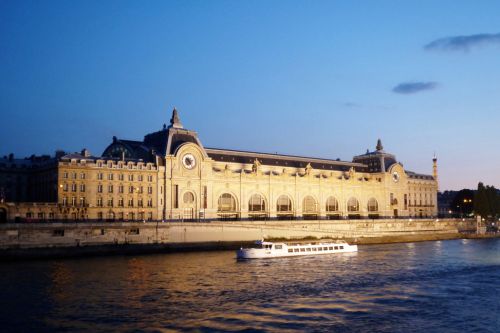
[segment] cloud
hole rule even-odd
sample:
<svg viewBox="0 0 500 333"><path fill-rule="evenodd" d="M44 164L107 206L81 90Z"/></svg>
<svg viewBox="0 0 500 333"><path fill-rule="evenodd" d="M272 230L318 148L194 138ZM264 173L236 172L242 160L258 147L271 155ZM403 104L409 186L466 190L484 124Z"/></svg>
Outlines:
<svg viewBox="0 0 500 333"><path fill-rule="evenodd" d="M469 51L470 48L483 45L492 44L500 44L500 33L496 34L478 34L466 36L454 36L442 38L435 40L424 46L424 49L430 51L438 50L445 51Z"/></svg>
<svg viewBox="0 0 500 333"><path fill-rule="evenodd" d="M394 87L392 90L394 93L405 94L412 94L428 90L432 90L437 88L438 84L435 82L403 82Z"/></svg>

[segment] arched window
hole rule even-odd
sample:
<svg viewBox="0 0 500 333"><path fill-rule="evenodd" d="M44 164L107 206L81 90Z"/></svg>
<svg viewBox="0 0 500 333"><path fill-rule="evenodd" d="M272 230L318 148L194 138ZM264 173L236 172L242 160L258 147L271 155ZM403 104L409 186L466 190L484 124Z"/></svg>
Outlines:
<svg viewBox="0 0 500 333"><path fill-rule="evenodd" d="M370 198L372 199L369 199L367 207L369 212L377 212L378 210L378 203L376 199L374 198Z"/></svg>
<svg viewBox="0 0 500 333"><path fill-rule="evenodd" d="M334 212L338 211L338 201L332 196L328 198L326 204L326 211L329 212Z"/></svg>
<svg viewBox="0 0 500 333"><path fill-rule="evenodd" d="M263 197L259 194L253 194L250 199L249 202L248 207L249 205L248 211L251 212L263 212L266 210L265 206L265 202Z"/></svg>
<svg viewBox="0 0 500 333"><path fill-rule="evenodd" d="M191 192L185 192L183 196L183 200L184 204L190 205L194 203L194 194Z"/></svg>
<svg viewBox="0 0 500 333"><path fill-rule="evenodd" d="M303 201L303 213L317 213L318 208L315 199L311 196L306 196Z"/></svg>
<svg viewBox="0 0 500 333"><path fill-rule="evenodd" d="M277 203L277 212L291 212L292 210L292 203L289 197L285 195L282 195L278 198Z"/></svg>
<svg viewBox="0 0 500 333"><path fill-rule="evenodd" d="M224 193L219 197L218 202L218 211L221 212L235 212L236 210L236 201L232 195L228 193Z"/></svg>
<svg viewBox="0 0 500 333"><path fill-rule="evenodd" d="M359 203L357 199L353 197L352 197L348 200L347 207L348 212L358 212L359 210Z"/></svg>

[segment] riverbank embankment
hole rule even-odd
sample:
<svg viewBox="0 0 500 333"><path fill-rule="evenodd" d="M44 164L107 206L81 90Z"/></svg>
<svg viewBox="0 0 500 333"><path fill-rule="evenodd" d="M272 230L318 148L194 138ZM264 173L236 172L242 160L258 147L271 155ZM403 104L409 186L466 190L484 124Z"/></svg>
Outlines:
<svg viewBox="0 0 500 333"><path fill-rule="evenodd" d="M358 244L392 243L477 237L488 237L474 234L476 227L475 221L459 219L381 219L379 220L347 220L233 221L187 222L149 222L145 223L113 222L92 223L86 222L73 223L69 222L4 224L0 225L0 258L7 259L122 254L148 253L170 251L225 249L232 249L252 243L256 240L264 238L287 239L291 240L328 238L341 239Z"/></svg>

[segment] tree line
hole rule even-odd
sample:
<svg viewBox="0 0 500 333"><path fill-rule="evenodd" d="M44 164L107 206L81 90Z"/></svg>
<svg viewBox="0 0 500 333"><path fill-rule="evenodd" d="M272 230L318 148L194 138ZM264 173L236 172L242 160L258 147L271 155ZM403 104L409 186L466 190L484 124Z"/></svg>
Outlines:
<svg viewBox="0 0 500 333"><path fill-rule="evenodd" d="M486 186L481 182L479 182L477 190L474 194L473 206L475 215L478 215L484 218L494 218L500 216L500 192L493 186Z"/></svg>

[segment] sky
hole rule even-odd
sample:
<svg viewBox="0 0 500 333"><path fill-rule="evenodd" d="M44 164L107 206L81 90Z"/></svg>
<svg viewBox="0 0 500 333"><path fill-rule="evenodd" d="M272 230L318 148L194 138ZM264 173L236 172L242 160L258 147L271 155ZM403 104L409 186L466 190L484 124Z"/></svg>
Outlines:
<svg viewBox="0 0 500 333"><path fill-rule="evenodd" d="M183 126L197 131L204 146L347 160L374 148L379 137L386 151L394 154L407 170L431 175L433 154L438 157L440 190L476 188L479 181L500 188L500 19L500 2L496 1L107 1L0 1L0 156L13 152L16 157L54 153L58 148L71 152L87 148L95 155L100 155L114 137L141 141L145 134L158 130L169 121L173 107L177 107Z"/></svg>

